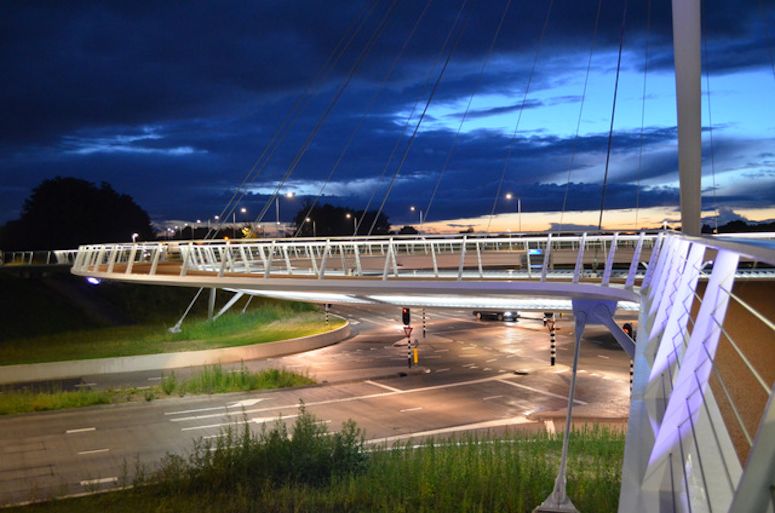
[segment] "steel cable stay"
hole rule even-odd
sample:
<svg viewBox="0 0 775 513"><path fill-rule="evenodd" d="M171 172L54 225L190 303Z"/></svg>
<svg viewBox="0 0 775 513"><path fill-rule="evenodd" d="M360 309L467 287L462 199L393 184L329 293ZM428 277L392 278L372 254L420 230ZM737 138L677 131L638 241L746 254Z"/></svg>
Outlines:
<svg viewBox="0 0 775 513"><path fill-rule="evenodd" d="M456 49L462 37L465 28L464 23L458 28L458 33L446 56L445 60L439 73L434 83L428 98L414 128L411 136L408 141L401 159L392 177L379 208L373 219L368 235L372 234L380 215L384 209L385 204L389 198L396 181L407 159L420 128L441 81L446 71L452 55ZM448 38L452 35L456 27L460 25L462 14L469 0L463 0L457 14Z"/></svg>
<svg viewBox="0 0 775 513"><path fill-rule="evenodd" d="M504 163L496 191L485 231L489 231L500 195L513 150L514 145L519 128L526 103L537 65L537 62L549 22L554 0L549 0L546 14L536 46L533 61L517 117L516 123L510 139Z"/></svg>
<svg viewBox="0 0 775 513"><path fill-rule="evenodd" d="M376 29L352 65L344 81L339 87L324 111L319 118L312 130L307 136L304 142L297 152L281 179L277 184L272 194L266 201L255 221L259 224L282 188L287 182L299 164L327 119L349 85L356 72L367 56L375 43L381 36L399 0L393 0L382 17Z"/></svg>
<svg viewBox="0 0 775 513"><path fill-rule="evenodd" d="M235 211L237 205L245 193L244 188L245 184L259 176L291 128L319 85L323 82L349 48L356 36L363 28L368 19L381 0L374 0L368 9L355 18L328 56L325 62L315 75L302 96L297 98L270 140L254 163L221 212L219 218L222 220ZM203 288L199 288L192 299L179 320L170 330L179 331L181 326L194 304L201 294ZM205 240L210 239L219 231L214 226L205 234Z"/></svg>
<svg viewBox="0 0 775 513"><path fill-rule="evenodd" d="M602 186L601 199L598 226L598 231L602 231L602 223L607 189L611 152L612 154L613 134L620 74L621 68L621 62L628 4L628 0L625 0L623 10L619 41L618 53L612 105L612 109L608 137L607 148Z"/></svg>
<svg viewBox="0 0 775 513"><path fill-rule="evenodd" d="M645 142L644 138L645 116L647 89L648 62L649 56L649 42L651 23L651 0L647 0L647 13L644 58L644 67L642 89L641 124L639 138L639 150L637 171L636 178L635 205L635 218L634 229L638 230L639 218L639 210L640 206L639 199L641 187L640 181L642 173L642 167L643 153Z"/></svg>
<svg viewBox="0 0 775 513"><path fill-rule="evenodd" d="M358 233L369 209L379 191L379 184L385 176L393 161L405 137L409 132L411 123L420 104L422 98L418 97L415 101L410 112L404 122L402 128L384 165L370 196L357 221L354 233ZM438 56L439 64L441 63L446 49L451 39L455 24L453 23L450 28L439 52ZM427 73L423 83L430 86L433 77L432 68L430 68Z"/></svg>
<svg viewBox="0 0 775 513"><path fill-rule="evenodd" d="M480 89L483 81L484 73L489 63L508 11L512 3L512 0L507 0L504 7L500 18L483 63L480 69L478 77L468 101L463 115L457 129L451 146L446 156L445 161L440 169L424 213L424 221L428 220L431 208L441 183L442 178L447 169L456 149L461 131L468 117L473 100Z"/></svg>
<svg viewBox="0 0 775 513"><path fill-rule="evenodd" d="M308 218L324 193L326 188L329 184L348 151L355 137L359 132L363 125L370 115L375 105L377 100L384 91L387 83L389 81L409 44L414 37L433 0L427 0L425 6L415 22L398 53L393 60L387 71L381 80L380 87L370 98L367 106L356 125L327 176L317 195L310 206L305 213L303 218L293 237L295 238L299 236L304 225L304 220Z"/></svg>
<svg viewBox="0 0 775 513"><path fill-rule="evenodd" d="M580 135L580 131L586 99L591 68L596 43L603 0L599 0L597 7L593 30L592 41L590 47L586 69L581 99L574 137L572 142L571 153L567 170L567 176L560 217L559 226L559 230L562 231L564 227L564 215L566 211L568 197L571 180L571 173L574 165L577 152L578 142Z"/></svg>
<svg viewBox="0 0 775 513"><path fill-rule="evenodd" d="M231 198L224 207L219 216L221 220L226 219L235 211L237 206L245 194L245 185L259 176L268 164L277 149L282 143L319 86L336 66L341 58L349 48L356 36L363 28L369 17L381 0L375 0L368 9L352 22L329 55L324 63L307 86L303 94L297 97L271 138L234 192ZM204 239L208 239L218 231L216 227L209 229Z"/></svg>

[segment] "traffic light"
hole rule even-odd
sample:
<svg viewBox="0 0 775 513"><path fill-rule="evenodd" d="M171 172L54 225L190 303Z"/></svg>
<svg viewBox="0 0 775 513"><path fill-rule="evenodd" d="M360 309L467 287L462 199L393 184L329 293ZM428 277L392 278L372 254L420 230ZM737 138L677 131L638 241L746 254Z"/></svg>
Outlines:
<svg viewBox="0 0 775 513"><path fill-rule="evenodd" d="M402 307L402 321L404 325L409 326L410 324L411 318L410 309L406 307Z"/></svg>

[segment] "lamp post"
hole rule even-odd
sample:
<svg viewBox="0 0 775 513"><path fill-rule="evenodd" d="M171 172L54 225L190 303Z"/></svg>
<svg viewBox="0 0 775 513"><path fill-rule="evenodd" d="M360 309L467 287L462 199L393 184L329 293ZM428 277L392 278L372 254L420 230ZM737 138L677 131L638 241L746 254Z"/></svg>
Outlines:
<svg viewBox="0 0 775 513"><path fill-rule="evenodd" d="M233 211L233 219L232 234L232 238L236 240L236 211ZM240 213L243 214L247 213L247 209L245 207L241 207L240 209ZM217 215L216 218L217 220Z"/></svg>
<svg viewBox="0 0 775 513"><path fill-rule="evenodd" d="M310 223L311 221L312 225L313 237L316 237L316 222L309 217L305 217L305 222Z"/></svg>
<svg viewBox="0 0 775 513"><path fill-rule="evenodd" d="M137 239L139 236L139 234L137 233L132 233L131 238L133 243L136 243Z"/></svg>
<svg viewBox="0 0 775 513"><path fill-rule="evenodd" d="M357 235L357 224L358 220L357 217L348 212L345 217L348 219L353 219L353 226L354 230L353 235Z"/></svg>
<svg viewBox="0 0 775 513"><path fill-rule="evenodd" d="M421 209L417 210L415 206L410 206L410 211L414 212L417 211L419 212L419 224L422 225L423 225L424 220L423 219L423 210Z"/></svg>
<svg viewBox="0 0 775 513"><path fill-rule="evenodd" d="M522 230L521 215L522 211L521 206L521 198L517 196L517 201L518 223L518 230L521 234ZM510 200L514 197L512 193L507 193L505 196L506 200Z"/></svg>
<svg viewBox="0 0 775 513"><path fill-rule="evenodd" d="M280 211L279 194L275 196L276 218L276 224L279 228L280 222ZM284 195L288 199L292 199L296 196L294 192L289 192Z"/></svg>

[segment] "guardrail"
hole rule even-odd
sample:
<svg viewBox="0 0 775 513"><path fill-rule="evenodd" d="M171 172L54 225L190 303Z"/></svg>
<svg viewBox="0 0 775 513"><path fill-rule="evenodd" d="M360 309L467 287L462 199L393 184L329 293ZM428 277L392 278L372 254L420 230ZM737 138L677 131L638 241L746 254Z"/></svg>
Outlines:
<svg viewBox="0 0 775 513"><path fill-rule="evenodd" d="M741 264L750 269L775 266L775 245L768 240L743 241L726 238L697 238L675 235L667 236L642 284L638 342L635 357L635 373L625 454L619 512L679 511L684 512L734 512L773 511L773 479L775 475L775 409L773 405L775 374L775 309L771 298L775 290L770 282L753 282L738 279Z"/></svg>
<svg viewBox="0 0 775 513"><path fill-rule="evenodd" d="M14 251L0 252L0 265L28 266L65 265L73 266L78 250L50 250L48 251Z"/></svg>
<svg viewBox="0 0 775 513"><path fill-rule="evenodd" d="M182 277L192 271L215 273L220 276L232 274L247 274L262 277L308 277L320 279L339 277L388 280L398 278L471 280L492 279L499 280L522 279L582 281L589 278L597 279L606 287L613 280L621 280L628 289L644 274L646 265L642 258L647 258L664 235L643 233L637 234L542 236L475 235L312 239L276 239L261 241L193 241L81 246L72 270L79 274L97 273L154 274L176 272Z"/></svg>

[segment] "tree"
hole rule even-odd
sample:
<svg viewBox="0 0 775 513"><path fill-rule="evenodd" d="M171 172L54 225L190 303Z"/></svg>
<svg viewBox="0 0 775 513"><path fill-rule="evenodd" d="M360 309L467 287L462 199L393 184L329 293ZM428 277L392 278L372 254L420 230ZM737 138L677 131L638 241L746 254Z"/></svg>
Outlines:
<svg viewBox="0 0 775 513"><path fill-rule="evenodd" d="M414 227L409 225L405 225L396 233L399 235L415 235L419 234L419 231Z"/></svg>
<svg viewBox="0 0 775 513"><path fill-rule="evenodd" d="M70 249L83 244L106 242L130 242L133 234L138 233L138 240L150 240L155 237L148 215L130 196L116 192L109 184L103 182L99 187L90 182L70 177L58 177L44 181L36 187L24 202L20 218L7 224L1 235L0 247L7 250Z"/></svg>
<svg viewBox="0 0 775 513"><path fill-rule="evenodd" d="M367 235L376 216L376 211L363 212L359 210L327 204L315 206L310 212L311 203L307 201L295 215L293 221L297 231L301 227L300 236L309 237L314 235L321 236L348 236L354 234L354 222L359 223L358 235ZM384 235L389 233L390 225L388 217L380 212L372 235Z"/></svg>

